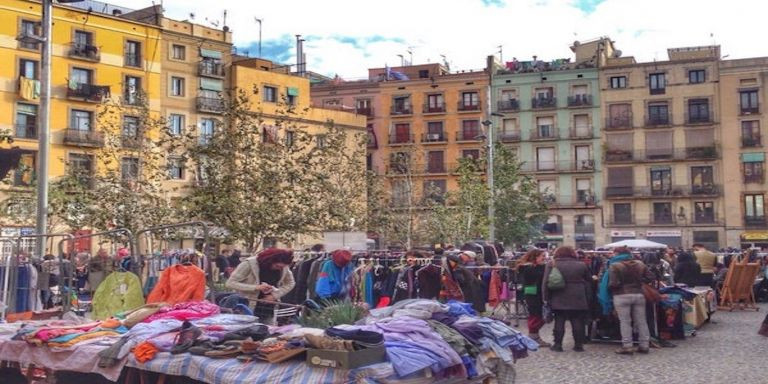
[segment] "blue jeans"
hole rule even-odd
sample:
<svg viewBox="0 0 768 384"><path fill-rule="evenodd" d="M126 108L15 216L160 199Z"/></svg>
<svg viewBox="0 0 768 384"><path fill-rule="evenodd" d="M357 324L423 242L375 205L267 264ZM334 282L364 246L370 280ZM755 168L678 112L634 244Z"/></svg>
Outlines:
<svg viewBox="0 0 768 384"><path fill-rule="evenodd" d="M622 341L623 347L630 348L633 344L633 328L637 331L639 344L640 348L646 349L649 347L650 335L646 317L646 301L644 295L639 293L637 294L628 294L614 295L613 298L614 305L619 318Z"/></svg>

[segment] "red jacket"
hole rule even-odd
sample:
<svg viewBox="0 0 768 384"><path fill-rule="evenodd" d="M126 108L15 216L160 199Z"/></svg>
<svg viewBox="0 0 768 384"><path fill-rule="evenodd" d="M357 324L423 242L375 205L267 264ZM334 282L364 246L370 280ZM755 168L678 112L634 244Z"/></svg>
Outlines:
<svg viewBox="0 0 768 384"><path fill-rule="evenodd" d="M177 264L164 270L161 275L159 281L147 298L147 303L162 302L172 305L180 302L191 301L199 301L204 299L206 281L204 271L197 266Z"/></svg>

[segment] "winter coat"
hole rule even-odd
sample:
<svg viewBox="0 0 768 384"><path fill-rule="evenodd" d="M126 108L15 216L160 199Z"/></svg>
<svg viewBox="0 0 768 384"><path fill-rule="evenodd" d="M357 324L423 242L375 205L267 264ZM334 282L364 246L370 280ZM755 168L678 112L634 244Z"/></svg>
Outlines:
<svg viewBox="0 0 768 384"><path fill-rule="evenodd" d="M560 271L566 283L563 289L552 291L547 288L549 276L553 263L548 263L544 272L544 280L542 284L543 296L544 301L549 303L552 310L589 310L589 298L591 295L591 276L588 267L582 262L575 258L567 257L556 258L554 264Z"/></svg>
<svg viewBox="0 0 768 384"><path fill-rule="evenodd" d="M315 287L316 294L320 299L346 298L349 291L348 281L353 269L352 262L343 267L339 267L331 260L326 260L322 264Z"/></svg>
<svg viewBox="0 0 768 384"><path fill-rule="evenodd" d="M255 289L261 282L259 276L259 264L256 255L248 258L237 266L225 284L227 288L235 290L240 294L249 300L249 304L252 308L260 296L260 292ZM279 301L281 297L291 291L295 285L295 281L289 266L283 268L275 290L270 293L275 299Z"/></svg>

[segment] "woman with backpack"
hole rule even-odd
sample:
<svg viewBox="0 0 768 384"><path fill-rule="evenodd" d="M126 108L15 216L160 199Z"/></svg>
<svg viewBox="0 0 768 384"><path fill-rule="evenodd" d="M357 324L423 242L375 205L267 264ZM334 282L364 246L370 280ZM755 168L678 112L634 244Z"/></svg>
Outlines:
<svg viewBox="0 0 768 384"><path fill-rule="evenodd" d="M553 312L555 321L553 333L554 337L554 343L549 349L558 352L563 352L562 344L565 332L565 321L570 320L574 341L574 351L583 352L583 345L585 341L585 327L584 323L589 309L589 298L591 294L591 275L587 266L577 258L576 252L572 247L564 246L555 250L553 262L547 264L544 273L544 280L542 285L544 302L549 305Z"/></svg>

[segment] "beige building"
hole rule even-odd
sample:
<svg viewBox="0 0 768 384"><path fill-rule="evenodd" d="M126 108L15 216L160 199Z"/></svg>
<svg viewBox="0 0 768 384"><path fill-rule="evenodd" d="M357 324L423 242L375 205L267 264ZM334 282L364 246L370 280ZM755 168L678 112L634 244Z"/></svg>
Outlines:
<svg viewBox="0 0 768 384"><path fill-rule="evenodd" d="M668 60L638 63L631 57L609 57L600 71L602 113L604 117L603 142L605 198L603 212L608 241L632 238L643 238L675 246L689 247L694 243L702 243L713 249L725 244L725 210L722 181L724 172L721 146L719 76L720 46L668 49Z"/></svg>
<svg viewBox="0 0 768 384"><path fill-rule="evenodd" d="M731 247L768 246L768 227L766 222L764 203L766 189L765 170L765 145L762 133L766 126L765 106L760 102L767 99L765 74L768 69L768 57L724 61L720 62L720 108L723 133L722 137L723 167L731 172L724 172L724 200L726 245Z"/></svg>

